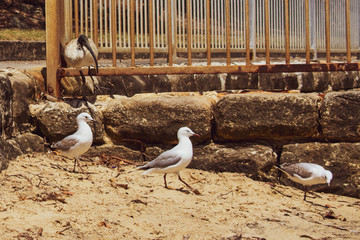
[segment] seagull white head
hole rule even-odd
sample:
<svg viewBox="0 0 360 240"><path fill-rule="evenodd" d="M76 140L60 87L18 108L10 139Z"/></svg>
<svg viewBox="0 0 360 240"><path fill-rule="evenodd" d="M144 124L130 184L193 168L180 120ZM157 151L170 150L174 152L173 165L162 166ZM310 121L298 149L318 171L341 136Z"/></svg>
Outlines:
<svg viewBox="0 0 360 240"><path fill-rule="evenodd" d="M325 173L325 178L326 182L328 185L329 187L330 185L330 183L333 177L333 175L330 171L326 170Z"/></svg>
<svg viewBox="0 0 360 240"><path fill-rule="evenodd" d="M179 139L180 138L184 136L187 137L195 136L199 137L199 135L193 132L190 128L186 127L181 127L178 131L177 135Z"/></svg>
<svg viewBox="0 0 360 240"><path fill-rule="evenodd" d="M77 117L77 122L82 121L88 122L92 121L96 121L87 113L80 113Z"/></svg>

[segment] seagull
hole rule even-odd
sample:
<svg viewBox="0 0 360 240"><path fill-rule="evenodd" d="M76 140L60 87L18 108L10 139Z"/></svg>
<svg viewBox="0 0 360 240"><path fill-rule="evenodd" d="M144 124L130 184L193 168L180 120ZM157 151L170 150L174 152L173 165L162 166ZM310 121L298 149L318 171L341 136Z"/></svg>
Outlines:
<svg viewBox="0 0 360 240"><path fill-rule="evenodd" d="M98 54L98 50L94 42L85 35L81 35L77 38L73 39L65 46L64 53L64 57L68 67L72 67L77 69L80 73L82 78L84 88L85 84L85 77L81 69L82 67L89 66L94 62L96 67L96 71L98 74L98 64L97 60ZM83 88L83 98L85 98L85 94Z"/></svg>
<svg viewBox="0 0 360 240"><path fill-rule="evenodd" d="M51 147L56 149L63 155L70 158L75 158L74 167L73 173L75 172L76 164L81 168L78 162L79 160L79 156L83 154L88 151L88 150L92 144L93 140L93 134L91 129L87 122L90 121L96 121L87 113L80 113L77 117L77 123L78 129L74 134L70 135L59 141L51 145Z"/></svg>
<svg viewBox="0 0 360 240"><path fill-rule="evenodd" d="M192 143L190 139L191 136L200 136L193 132L190 128L186 127L181 127L178 131L177 136L179 141L177 145L171 149L162 153L156 158L150 162L144 165L139 167L139 169L147 170L141 175L152 173L164 173L164 178L165 188L169 188L166 181L166 175L169 173L175 173L178 175L178 179L186 185L189 189L193 190L193 188L189 186L186 182L181 179L179 172L190 164L193 156L193 150Z"/></svg>
<svg viewBox="0 0 360 240"><path fill-rule="evenodd" d="M322 166L312 163L294 163L292 164L288 163L284 163L280 165L273 165L277 168L283 172L293 181L301 184L305 186L304 197L305 202L306 200L307 185L308 186L327 183L329 187L332 179L333 175L329 170L325 170Z"/></svg>

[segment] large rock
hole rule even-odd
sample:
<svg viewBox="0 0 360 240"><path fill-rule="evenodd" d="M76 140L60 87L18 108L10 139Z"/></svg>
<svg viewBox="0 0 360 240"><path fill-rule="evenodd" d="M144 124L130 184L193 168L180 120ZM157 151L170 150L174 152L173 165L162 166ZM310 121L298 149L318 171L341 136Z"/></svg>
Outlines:
<svg viewBox="0 0 360 240"><path fill-rule="evenodd" d="M22 72L12 69L6 69L4 70L0 70L0 108L1 114L0 119L3 119L0 124L8 136L14 134L18 131L22 131L27 130L31 127L29 125L30 119L29 104L33 102L35 98L35 94L36 86L35 81Z"/></svg>
<svg viewBox="0 0 360 240"><path fill-rule="evenodd" d="M237 74L227 74L225 87L227 91L228 90L247 89L257 89L259 88L258 77L258 73L241 73Z"/></svg>
<svg viewBox="0 0 360 240"><path fill-rule="evenodd" d="M94 142L102 142L104 137L103 132L103 127L100 114L98 110L92 104L88 103L88 107L84 104L76 108L67 103L61 102L49 102L36 105L30 105L31 114L35 123L44 136L45 136L52 142L60 140L66 136L71 134L75 132L77 128L76 118L79 113L85 112L89 113L94 119L98 123L91 123L89 124L92 129L94 136Z"/></svg>
<svg viewBox="0 0 360 240"><path fill-rule="evenodd" d="M220 99L215 108L215 122L216 132L215 139L223 141L236 141L262 139L271 140L284 140L307 139L317 136L318 118L318 113L317 109L320 98L317 94L297 94L275 93L250 93L246 94L234 94L228 95Z"/></svg>
<svg viewBox="0 0 360 240"><path fill-rule="evenodd" d="M81 96L83 93L83 88L85 92L85 96L88 96L96 94L100 94L103 92L99 90L99 86L98 77L94 76L90 77L91 76L85 76L85 87L83 87L83 81L80 75L76 77L66 77L61 79L62 93L63 95L68 96Z"/></svg>
<svg viewBox="0 0 360 240"><path fill-rule="evenodd" d="M259 77L259 89L264 90L291 90L298 89L299 85L298 83L298 79L296 73L260 73L258 79Z"/></svg>
<svg viewBox="0 0 360 240"><path fill-rule="evenodd" d="M191 93L175 94L145 94L137 95L131 98L122 97L118 97L103 104L102 111L104 120L105 130L112 140L116 142L125 139L135 139L150 143L173 143L177 141L177 132L180 127L184 126L188 126L195 132L202 136L197 141L203 141L211 137L211 123L213 116L213 109L214 101L209 97L191 94Z"/></svg>
<svg viewBox="0 0 360 240"><path fill-rule="evenodd" d="M223 172L233 172L244 173L249 177L259 180L267 180L270 178L266 174L271 168L276 161L277 156L271 147L264 145L246 143L248 144L233 144L221 145L212 143L204 146L196 146L194 149L194 156L192 161L189 166L191 168L195 168L208 171Z"/></svg>
<svg viewBox="0 0 360 240"><path fill-rule="evenodd" d="M360 143L320 143L316 142L314 143L290 144L284 146L280 159L280 163L289 162L291 163L296 162L305 162L316 163L323 166L325 169L330 170L333 174L333 178L330 189L326 184L313 187L322 191L335 193L341 195L348 195L348 196L360 198ZM298 185L286 179L286 183L289 184L298 186Z"/></svg>
<svg viewBox="0 0 360 240"><path fill-rule="evenodd" d="M12 95L13 97L11 82L8 75L5 71L1 70L0 71L0 135L6 135L10 136L12 133L12 120L13 122L12 113Z"/></svg>
<svg viewBox="0 0 360 240"><path fill-rule="evenodd" d="M20 155L33 152L40 152L44 150L44 141L40 136L27 132L28 133L20 134L13 138L4 140L5 139L0 139L0 171L6 169L10 161Z"/></svg>
<svg viewBox="0 0 360 240"><path fill-rule="evenodd" d="M34 80L22 72L15 70L8 70L9 78L12 84L13 100L12 108L15 125L20 131L24 130L29 129L29 123L31 118L29 109L29 105L35 101L36 84Z"/></svg>
<svg viewBox="0 0 360 240"><path fill-rule="evenodd" d="M360 141L360 91L349 91L347 92L334 92L326 94L323 103L320 108L320 122L323 134L325 139L333 141Z"/></svg>
<svg viewBox="0 0 360 240"><path fill-rule="evenodd" d="M330 83L329 77L329 73L327 72L305 72L307 73L302 73L300 79L300 84L299 89L300 87L301 92L321 92L329 90L329 81Z"/></svg>

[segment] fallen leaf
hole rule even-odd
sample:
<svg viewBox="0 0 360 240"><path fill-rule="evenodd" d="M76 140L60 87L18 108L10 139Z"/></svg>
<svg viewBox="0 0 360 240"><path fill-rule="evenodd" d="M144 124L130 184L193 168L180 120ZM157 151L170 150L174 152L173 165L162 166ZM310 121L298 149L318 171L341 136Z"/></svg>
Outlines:
<svg viewBox="0 0 360 240"><path fill-rule="evenodd" d="M104 221L100 222L98 224L99 227L105 226L104 227L111 229L111 227Z"/></svg>

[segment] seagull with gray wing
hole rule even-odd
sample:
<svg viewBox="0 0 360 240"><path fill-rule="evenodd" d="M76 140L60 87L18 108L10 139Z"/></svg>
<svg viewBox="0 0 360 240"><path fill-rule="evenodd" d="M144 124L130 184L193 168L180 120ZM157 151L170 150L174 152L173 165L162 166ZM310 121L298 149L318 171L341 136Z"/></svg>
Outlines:
<svg viewBox="0 0 360 240"><path fill-rule="evenodd" d="M59 141L51 145L51 147L59 151L63 155L70 158L75 158L74 167L74 173L77 163L80 169L81 169L79 162L79 157L83 154L88 151L93 141L93 134L91 129L87 122L92 121L96 121L87 113L80 113L76 118L78 129L74 134L70 135Z"/></svg>
<svg viewBox="0 0 360 240"><path fill-rule="evenodd" d="M186 127L181 127L178 131L177 136L179 141L177 145L171 149L162 153L156 158L150 162L144 165L139 167L139 169L147 170L142 174L157 173L164 173L164 178L165 188L169 188L166 181L166 175L169 173L174 173L178 175L178 179L182 182L189 188L192 190L195 190L186 183L186 182L182 180L179 174L180 171L185 168L189 165L192 159L193 155L193 150L192 143L190 139L191 136L200 136L193 132L190 128ZM198 193L197 189L196 192L195 193Z"/></svg>
<svg viewBox="0 0 360 240"><path fill-rule="evenodd" d="M333 177L332 173L328 170L325 170L322 166L312 163L294 163L292 164L288 163L284 163L280 165L276 165L274 166L283 172L293 181L301 184L305 187L304 196L304 200L306 201L307 186L327 183L329 187L331 181Z"/></svg>

